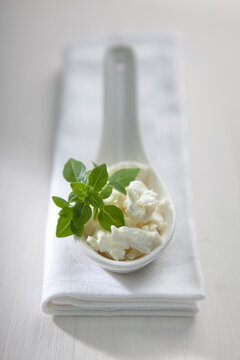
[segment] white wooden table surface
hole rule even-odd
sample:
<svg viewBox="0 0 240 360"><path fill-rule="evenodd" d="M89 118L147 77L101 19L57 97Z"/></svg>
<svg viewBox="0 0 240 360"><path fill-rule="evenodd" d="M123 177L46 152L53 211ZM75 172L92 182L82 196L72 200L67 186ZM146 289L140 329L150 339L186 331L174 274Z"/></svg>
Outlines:
<svg viewBox="0 0 240 360"><path fill-rule="evenodd" d="M0 0L0 167L1 214L0 267L0 360L71 359L240 359L240 292L239 288L240 226L239 214L240 194L239 134L240 96L240 4L238 0L160 1L152 0L132 1L126 0L32 1ZM40 308L43 271L44 238L51 166L54 129L57 118L58 85L57 76L61 68L62 54L65 45L88 36L122 30L158 28L159 27L178 27L184 29L185 77L191 161L191 173L194 208L199 239L199 249L205 275L207 299L202 303L200 312L196 318L97 318L93 317L65 318L52 318L42 314Z"/></svg>

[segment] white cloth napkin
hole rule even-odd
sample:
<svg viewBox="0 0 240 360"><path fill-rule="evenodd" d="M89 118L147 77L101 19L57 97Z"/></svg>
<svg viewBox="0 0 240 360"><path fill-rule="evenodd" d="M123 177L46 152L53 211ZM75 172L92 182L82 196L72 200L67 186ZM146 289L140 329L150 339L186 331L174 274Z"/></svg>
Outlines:
<svg viewBox="0 0 240 360"><path fill-rule="evenodd" d="M76 258L74 251L75 245L72 237L59 239L55 237L58 208L50 201L47 230L42 308L45 313L61 315L193 315L199 310L198 301L204 298L203 277L196 247L196 236L191 205L191 193L188 170L188 151L184 126L182 63L179 34L174 32L151 32L142 34L128 34L86 43L68 48L63 83L59 125L56 138L54 164L51 186L51 195L66 197L70 189L62 176L62 168L69 157L73 157L91 166L91 160L95 159L99 147L102 124L103 76L102 66L104 54L109 44L116 43L126 43L132 45L136 54L138 70L138 103L140 127L144 147L151 164L167 185L176 207L177 223L174 237L170 244L153 263L137 272L129 274L116 274L104 270L83 254Z"/></svg>

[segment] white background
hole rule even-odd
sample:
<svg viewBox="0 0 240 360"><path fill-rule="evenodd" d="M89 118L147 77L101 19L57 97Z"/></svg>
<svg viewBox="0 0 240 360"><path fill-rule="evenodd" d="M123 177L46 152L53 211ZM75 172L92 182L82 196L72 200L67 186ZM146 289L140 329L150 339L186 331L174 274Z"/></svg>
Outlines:
<svg viewBox="0 0 240 360"><path fill-rule="evenodd" d="M64 359L230 359L240 359L240 316L239 266L240 242L239 234L240 174L239 158L240 70L240 1L145 0L139 1L81 0L71 1L1 1L0 5L0 192L0 216L1 229L0 252L0 359ZM199 250L205 278L207 299L201 304L201 310L196 318L96 318L92 317L68 318L52 318L42 314L40 308L43 271L44 239L48 203L54 130L57 119L58 75L61 69L63 49L69 44L90 36L124 30L177 27L184 30L185 80L191 163L191 174L194 210L199 240Z"/></svg>

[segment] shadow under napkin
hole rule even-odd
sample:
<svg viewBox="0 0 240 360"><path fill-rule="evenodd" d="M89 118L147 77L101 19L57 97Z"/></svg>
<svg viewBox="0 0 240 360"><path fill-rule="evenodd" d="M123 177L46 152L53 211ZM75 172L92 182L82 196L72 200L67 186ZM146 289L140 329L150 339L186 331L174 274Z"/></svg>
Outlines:
<svg viewBox="0 0 240 360"><path fill-rule="evenodd" d="M160 358L162 352L170 355L174 352L175 356L178 349L182 351L182 346L181 339L186 339L188 335L192 332L197 319L193 317L180 317L176 318L166 317L90 317L82 317L54 316L53 321L59 328L70 335L78 341L86 344L94 348L98 351L112 355L125 356L137 358L146 358L150 353L152 358ZM171 347L167 347L168 344L171 343Z"/></svg>

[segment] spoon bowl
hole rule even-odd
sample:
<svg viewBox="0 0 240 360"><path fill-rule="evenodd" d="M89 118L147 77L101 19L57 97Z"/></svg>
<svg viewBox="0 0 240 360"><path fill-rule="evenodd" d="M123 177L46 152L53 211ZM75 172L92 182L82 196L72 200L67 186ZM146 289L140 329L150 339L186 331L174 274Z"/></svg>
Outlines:
<svg viewBox="0 0 240 360"><path fill-rule="evenodd" d="M145 184L151 189L152 189L161 195L161 196L168 201L168 206L166 210L165 216L167 225L165 229L161 235L162 244L158 246L154 249L148 254L144 255L140 258L134 260L124 261L111 260L99 254L92 249L87 243L84 237L79 238L75 236L76 243L77 247L79 244L81 249L89 258L93 260L97 263L102 267L108 270L119 273L127 273L135 271L145 266L151 262L156 259L160 252L164 250L172 239L175 227L175 221L176 217L174 205L172 201L171 197L166 188L163 182L159 180L159 179L154 172L150 167L144 164L133 161L127 162L121 162L116 165L109 168L109 173L111 174L112 169L117 170L125 167L134 168L138 167L140 170L139 174L141 178L141 170L143 170L148 173L145 180Z"/></svg>

